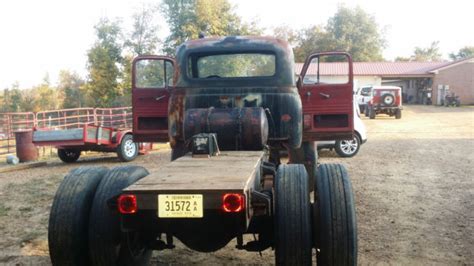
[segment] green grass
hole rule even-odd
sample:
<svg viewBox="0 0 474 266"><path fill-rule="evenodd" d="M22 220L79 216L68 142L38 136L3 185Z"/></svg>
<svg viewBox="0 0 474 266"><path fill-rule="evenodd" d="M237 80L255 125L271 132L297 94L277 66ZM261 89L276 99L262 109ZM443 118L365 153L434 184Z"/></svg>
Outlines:
<svg viewBox="0 0 474 266"><path fill-rule="evenodd" d="M7 216L9 211L11 210L11 208L6 206L2 203L0 203L0 217L3 216Z"/></svg>
<svg viewBox="0 0 474 266"><path fill-rule="evenodd" d="M22 232L20 238L18 242L21 243L27 243L31 242L36 239L43 235L43 232L42 232L38 230L32 230L30 231L26 231Z"/></svg>
<svg viewBox="0 0 474 266"><path fill-rule="evenodd" d="M19 211L23 213L26 212L26 213L31 212L34 210L32 207L28 206L29 207L21 207L20 206Z"/></svg>

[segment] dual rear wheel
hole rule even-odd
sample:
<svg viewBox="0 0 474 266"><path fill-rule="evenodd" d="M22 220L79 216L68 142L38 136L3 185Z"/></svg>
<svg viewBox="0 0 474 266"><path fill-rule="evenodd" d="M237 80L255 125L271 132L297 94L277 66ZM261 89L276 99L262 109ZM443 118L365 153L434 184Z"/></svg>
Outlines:
<svg viewBox="0 0 474 266"><path fill-rule="evenodd" d="M120 229L120 221L118 212L111 210L108 206L108 200L120 194L123 189L148 174L145 168L134 166L122 166L110 170L103 168L82 167L71 171L61 183L56 193L51 210L49 222L48 235L50 256L53 265L147 265L152 251L143 246L139 232L132 232L122 233Z"/></svg>
<svg viewBox="0 0 474 266"><path fill-rule="evenodd" d="M303 165L279 165L275 182L275 257L277 265L311 265L312 259L312 249L316 248L316 262L321 265L357 265L357 235L356 220L353 194L349 178L344 167L338 164L321 164L318 170L315 185L314 203L310 202L307 173Z"/></svg>

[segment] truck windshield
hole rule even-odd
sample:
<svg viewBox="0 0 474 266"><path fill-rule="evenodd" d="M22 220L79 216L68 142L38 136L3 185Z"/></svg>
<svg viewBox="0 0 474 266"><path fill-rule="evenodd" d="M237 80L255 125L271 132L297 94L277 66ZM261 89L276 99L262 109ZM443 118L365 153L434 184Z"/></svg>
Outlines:
<svg viewBox="0 0 474 266"><path fill-rule="evenodd" d="M276 66L275 61L275 55L271 54L255 53L238 53L234 54L227 54L207 55L196 57L191 55L188 72L188 75L194 78L234 78L257 77L267 77L275 75L275 70Z"/></svg>

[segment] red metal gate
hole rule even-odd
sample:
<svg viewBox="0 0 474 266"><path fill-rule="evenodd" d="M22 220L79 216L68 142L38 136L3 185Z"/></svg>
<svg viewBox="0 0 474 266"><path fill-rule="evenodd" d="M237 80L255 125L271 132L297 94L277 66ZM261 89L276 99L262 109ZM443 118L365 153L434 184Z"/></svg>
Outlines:
<svg viewBox="0 0 474 266"><path fill-rule="evenodd" d="M22 130L29 130L33 129L35 125L36 117L33 112L22 112L20 113L0 113L0 155L2 155L15 152L15 139L14 132Z"/></svg>

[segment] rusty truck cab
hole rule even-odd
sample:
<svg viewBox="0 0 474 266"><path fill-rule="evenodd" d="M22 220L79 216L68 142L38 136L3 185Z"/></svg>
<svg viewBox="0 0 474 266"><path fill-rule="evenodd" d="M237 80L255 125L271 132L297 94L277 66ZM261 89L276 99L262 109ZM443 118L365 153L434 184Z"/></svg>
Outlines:
<svg viewBox="0 0 474 266"><path fill-rule="evenodd" d="M265 145L277 149L299 149L303 141L310 143L319 139L349 138L353 135L352 106L352 64L350 56L344 53L333 53L313 54L308 57L297 81L292 49L287 42L269 37L234 37L208 38L189 41L178 47L175 58L160 56L141 56L134 60L133 79L134 136L137 141L169 141L174 153L174 159L188 151L187 143L193 134L209 131L208 118L212 116L216 121L213 130L218 131L218 141L221 148L229 150L261 150ZM338 63L345 72L346 80L335 84L320 81L320 72L325 70L319 62L331 61L335 58L343 58L343 63ZM150 72L151 68L163 75L156 84L150 83ZM308 82L306 77L309 70L317 68L317 81ZM219 130L219 126L229 123L229 119L235 121L233 129ZM239 117L249 117L253 124L239 124Z"/></svg>

